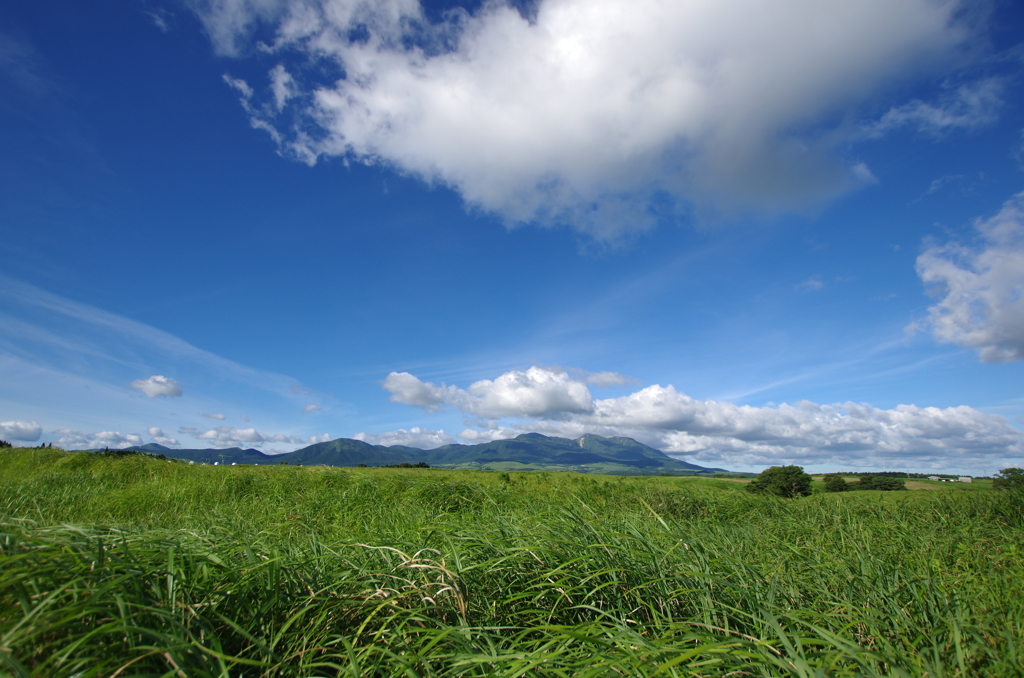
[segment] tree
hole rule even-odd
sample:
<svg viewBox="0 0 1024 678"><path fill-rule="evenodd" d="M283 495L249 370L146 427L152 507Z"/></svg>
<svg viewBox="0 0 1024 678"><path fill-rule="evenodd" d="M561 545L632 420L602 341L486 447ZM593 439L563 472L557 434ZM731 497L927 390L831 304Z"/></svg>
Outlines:
<svg viewBox="0 0 1024 678"><path fill-rule="evenodd" d="M774 466L763 471L752 481L746 486L747 492L769 494L784 497L806 496L811 494L811 477L803 471L802 467L793 465L780 467Z"/></svg>
<svg viewBox="0 0 1024 678"><path fill-rule="evenodd" d="M1001 470L994 478L993 483L993 489L1001 490L1020 489L1024 489L1024 469L1013 467Z"/></svg>
<svg viewBox="0 0 1024 678"><path fill-rule="evenodd" d="M878 490L887 491L906 490L905 481L898 478L875 475L865 475L860 477L860 481L855 487L855 489L866 490Z"/></svg>
<svg viewBox="0 0 1024 678"><path fill-rule="evenodd" d="M824 476L825 490L827 492L840 492L847 491L849 487L846 481L839 474L829 474Z"/></svg>

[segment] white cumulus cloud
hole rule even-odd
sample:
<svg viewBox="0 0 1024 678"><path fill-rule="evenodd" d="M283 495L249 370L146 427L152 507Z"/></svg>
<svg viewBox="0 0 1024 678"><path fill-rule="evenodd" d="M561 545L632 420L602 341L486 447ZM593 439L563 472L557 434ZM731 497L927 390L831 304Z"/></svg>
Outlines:
<svg viewBox="0 0 1024 678"><path fill-rule="evenodd" d="M306 404L303 409L305 413L310 413L320 411L324 408L314 404Z"/></svg>
<svg viewBox="0 0 1024 678"><path fill-rule="evenodd" d="M471 443L511 438L528 431L572 438L588 433L610 436L626 436L707 465L765 466L779 463L824 464L846 468L859 466L905 468L912 467L985 466L993 460L1024 457L1024 434L1000 416L985 414L967 406L943 408L902 405L887 410L860 403L819 404L810 402L759 407L692 398L670 386L653 385L617 398L592 399L584 382L571 380L565 370L535 367L525 371L513 370L493 380L478 381L465 390L450 386L438 387L445 405L455 407L471 419L470 426L457 437ZM492 418L488 422L471 421L479 416Z"/></svg>
<svg viewBox="0 0 1024 678"><path fill-rule="evenodd" d="M166 436L163 430L158 427L150 427L147 430L152 442L158 444L170 447L180 446L179 440Z"/></svg>
<svg viewBox="0 0 1024 678"><path fill-rule="evenodd" d="M41 437L42 431L42 427L36 421L10 421L0 422L0 438L7 440L26 441L37 441Z"/></svg>
<svg viewBox="0 0 1024 678"><path fill-rule="evenodd" d="M353 439L360 440L371 444L387 446L401 445L423 449L431 449L458 442L456 438L442 430L422 429L418 427L413 427L408 430L403 429L377 434L361 432L354 435Z"/></svg>
<svg viewBox="0 0 1024 678"><path fill-rule="evenodd" d="M383 380L382 387L391 394L389 400L393 402L405 404L432 410L438 409L444 401L444 388L436 386L429 382L424 382L407 372L392 372Z"/></svg>
<svg viewBox="0 0 1024 678"><path fill-rule="evenodd" d="M153 375L146 379L141 379L132 381L130 386L139 390L149 398L162 397L178 397L182 396L182 390L178 382L173 379L160 375Z"/></svg>
<svg viewBox="0 0 1024 678"><path fill-rule="evenodd" d="M538 0L529 19L504 1L487 2L472 13L454 9L432 23L417 0L189 0L219 53L242 55L257 24L273 30L273 43L260 47L282 61L270 71L266 91L226 75L225 80L238 91L253 126L268 131L285 153L311 164L329 155L388 167L457 190L468 204L502 216L510 222L566 223L601 238L653 224L649 207L657 196L777 209L830 197L872 176L864 165L843 166L832 149L862 132L821 126L857 111L890 83L939 62L967 40L970 32L959 23L959 1L721 0L717 2L641 0ZM903 125L966 126L985 117L998 93L985 84L958 89L953 108L917 103L894 107L874 132ZM324 68L286 68L285 62L319 62ZM317 79L317 73L341 71L344 78Z"/></svg>
<svg viewBox="0 0 1024 678"><path fill-rule="evenodd" d="M471 384L466 392L458 392L452 399L453 403L466 413L487 418L516 417L545 417L568 413L588 412L593 406L593 399L585 383L575 380L565 370L535 367L524 370L515 370L507 372L493 380L481 380Z"/></svg>
<svg viewBox="0 0 1024 678"><path fill-rule="evenodd" d="M140 435L133 433L123 434L119 432L105 431L90 433L69 429L58 429L52 432L60 437L54 442L57 446L66 449L91 449L108 448L121 449L136 446L140 446L145 443Z"/></svg>
<svg viewBox="0 0 1024 678"><path fill-rule="evenodd" d="M591 409L593 401L586 383L588 373L581 371L575 376L560 368L534 367L528 369L509 371L492 380L480 380L463 389L443 384L439 387L429 382L423 382L412 374L391 372L383 383L383 388L391 393L390 400L431 410L438 410L444 405L451 405L465 413L484 418L553 416L560 413L583 412Z"/></svg>
<svg viewBox="0 0 1024 678"><path fill-rule="evenodd" d="M1007 362L1024 358L1024 193L1019 193L1005 203L1000 212L989 220L977 220L975 225L981 240L980 246L972 247L956 243L929 246L917 259L917 271L922 280L938 296L938 302L930 308L926 322L913 324L909 329L929 328L937 341L976 349L983 362Z"/></svg>
<svg viewBox="0 0 1024 678"><path fill-rule="evenodd" d="M966 406L945 408L900 405L890 411L854 403L824 405L808 402L767 407L739 406L728 402L699 401L676 391L673 387L652 386L624 397L598 401L592 414L572 421L578 427L592 432L613 431L648 441L665 451L687 453L702 461L762 465L783 461L906 467L908 463L933 465L968 461L977 463L990 458L1024 455L1024 435L1001 417L985 414Z"/></svg>

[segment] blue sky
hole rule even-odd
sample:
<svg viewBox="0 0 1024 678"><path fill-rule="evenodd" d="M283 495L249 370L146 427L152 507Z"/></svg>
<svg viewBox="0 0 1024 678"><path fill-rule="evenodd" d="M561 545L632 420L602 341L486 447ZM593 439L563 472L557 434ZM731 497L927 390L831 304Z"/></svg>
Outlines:
<svg viewBox="0 0 1024 678"><path fill-rule="evenodd" d="M1024 460L1024 8L1015 2L743 0L674 3L550 0L513 5L305 0L13 0L0 10L0 438L81 448L158 442L177 447L246 446L274 453L341 436L426 447L538 433L627 435L697 463L747 470L794 462L813 470L888 469L989 473Z"/></svg>

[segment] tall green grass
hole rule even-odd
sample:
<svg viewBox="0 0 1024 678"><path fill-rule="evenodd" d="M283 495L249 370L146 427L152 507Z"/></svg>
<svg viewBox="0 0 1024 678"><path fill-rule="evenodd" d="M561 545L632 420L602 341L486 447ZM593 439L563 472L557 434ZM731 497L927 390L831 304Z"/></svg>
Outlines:
<svg viewBox="0 0 1024 678"><path fill-rule="evenodd" d="M902 492L900 499L858 492L788 501L750 495L734 482L679 478L616 478L547 473L485 473L413 470L193 466L143 457L109 458L50 450L17 450L0 453L0 671L19 676L821 676L827 675L1000 676L1024 674L1024 505L1019 494Z"/></svg>

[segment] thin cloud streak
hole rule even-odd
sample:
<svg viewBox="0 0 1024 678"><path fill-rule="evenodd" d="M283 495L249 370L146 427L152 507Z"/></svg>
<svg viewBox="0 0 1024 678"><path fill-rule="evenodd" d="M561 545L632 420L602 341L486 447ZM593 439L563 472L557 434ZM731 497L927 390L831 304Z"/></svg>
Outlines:
<svg viewBox="0 0 1024 678"><path fill-rule="evenodd" d="M127 435L152 427L171 430L195 424L200 415L221 420L225 415L219 411L229 402L239 406L237 393L244 393L245 407L262 421L277 420L281 413L308 401L310 391L285 375L252 369L195 347L170 334L144 324L45 291L0 275L0 316L12 322L0 322L0 378L6 385L0 405L9 418L40 421L46 430L69 431L54 435L76 449L100 441L106 446L121 446L124 440L99 433ZM291 431L288 442L309 440ZM155 436L153 442L168 444L170 436ZM195 412L195 416L181 415L181 410Z"/></svg>
<svg viewBox="0 0 1024 678"><path fill-rule="evenodd" d="M215 376L229 378L263 390L285 392L295 381L285 376L249 368L198 348L168 333L136 321L81 303L70 300L0 274L0 301L35 316L40 311L48 311L56 316L53 326L66 326L68 320L77 321L78 327L92 335L102 331L104 338L103 346L111 346L111 338L133 347L125 353L138 357L139 350L156 351L175 361L186 361L200 365L202 369ZM27 336L35 326L34 336L48 340L52 347L77 353L77 343L61 338L52 331L22 320L19 324L20 333ZM87 342L86 352L126 366L145 364L141 361L125 361ZM7 330L0 330L0 337L10 341Z"/></svg>

